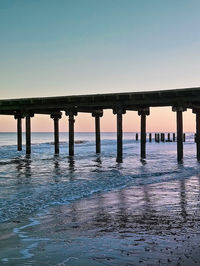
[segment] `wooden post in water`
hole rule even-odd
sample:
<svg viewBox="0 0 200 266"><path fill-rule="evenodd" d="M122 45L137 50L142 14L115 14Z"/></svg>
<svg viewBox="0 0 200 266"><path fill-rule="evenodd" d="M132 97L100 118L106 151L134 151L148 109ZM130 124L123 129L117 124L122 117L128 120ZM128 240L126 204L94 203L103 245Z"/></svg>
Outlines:
<svg viewBox="0 0 200 266"><path fill-rule="evenodd" d="M186 134L184 132L183 137L183 142L187 141L186 140Z"/></svg>
<svg viewBox="0 0 200 266"><path fill-rule="evenodd" d="M31 113L32 114L26 114L26 153L27 155L31 154L31 117L32 117L35 115Z"/></svg>
<svg viewBox="0 0 200 266"><path fill-rule="evenodd" d="M155 142L158 142L158 133L155 133Z"/></svg>
<svg viewBox="0 0 200 266"><path fill-rule="evenodd" d="M141 159L145 159L146 157L146 116L149 115L150 111L149 112L149 107L145 108L142 108L138 110L138 115L141 116L141 141L140 139L141 143Z"/></svg>
<svg viewBox="0 0 200 266"><path fill-rule="evenodd" d="M170 133L168 133L168 142L170 142Z"/></svg>
<svg viewBox="0 0 200 266"><path fill-rule="evenodd" d="M157 133L157 141L159 144L160 140L160 133Z"/></svg>
<svg viewBox="0 0 200 266"><path fill-rule="evenodd" d="M77 111L75 110L67 110L65 113L67 117L68 115L69 129L69 156L74 156L74 125L75 121L74 116L77 115Z"/></svg>
<svg viewBox="0 0 200 266"><path fill-rule="evenodd" d="M117 116L117 157L116 161L119 163L122 163L123 161L123 136L122 119L122 115L126 113L126 110L122 107L115 107L113 110L113 114L116 114Z"/></svg>
<svg viewBox="0 0 200 266"><path fill-rule="evenodd" d="M193 113L197 114L196 115L196 132L195 136L196 148L196 154L197 160L199 160L200 162L200 109L196 108L193 108Z"/></svg>
<svg viewBox="0 0 200 266"><path fill-rule="evenodd" d="M177 126L177 158L178 162L181 162L183 158L183 117L182 115L183 111L186 111L186 108L182 107L172 107L172 111L176 112Z"/></svg>
<svg viewBox="0 0 200 266"><path fill-rule="evenodd" d="M56 113L52 113L50 116L54 121L54 140L55 154L59 154L59 119L61 119L62 115L62 113L60 112L54 112Z"/></svg>
<svg viewBox="0 0 200 266"><path fill-rule="evenodd" d="M14 118L17 120L17 149L18 151L22 151L22 120L23 116L20 114L15 114Z"/></svg>
<svg viewBox="0 0 200 266"><path fill-rule="evenodd" d="M161 133L161 141L164 142L165 140L165 134L163 133Z"/></svg>
<svg viewBox="0 0 200 266"><path fill-rule="evenodd" d="M153 134L149 133L149 142L152 142L152 135Z"/></svg>
<svg viewBox="0 0 200 266"><path fill-rule="evenodd" d="M97 110L93 112L92 113L92 117L96 118L95 119L95 128L96 144L96 152L97 154L101 152L101 146L100 131L100 117L104 116L103 115L103 110Z"/></svg>
<svg viewBox="0 0 200 266"><path fill-rule="evenodd" d="M138 133L136 133L136 141L138 141Z"/></svg>
<svg viewBox="0 0 200 266"><path fill-rule="evenodd" d="M173 134L173 142L177 141L176 140L176 137L174 132Z"/></svg>

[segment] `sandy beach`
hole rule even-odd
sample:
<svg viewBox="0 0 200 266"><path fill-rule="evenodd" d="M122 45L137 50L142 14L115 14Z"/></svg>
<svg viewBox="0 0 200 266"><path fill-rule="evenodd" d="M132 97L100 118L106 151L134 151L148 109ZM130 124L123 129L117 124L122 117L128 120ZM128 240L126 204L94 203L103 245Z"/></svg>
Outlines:
<svg viewBox="0 0 200 266"><path fill-rule="evenodd" d="M107 193L98 193L90 197L65 205L55 206L26 221L24 217L8 224L1 224L1 232L0 245L1 253L0 257L2 265L101 265L200 265L200 258L199 254L200 248L199 234L200 202L199 192L200 188L200 177L191 177L193 178L140 186Z"/></svg>

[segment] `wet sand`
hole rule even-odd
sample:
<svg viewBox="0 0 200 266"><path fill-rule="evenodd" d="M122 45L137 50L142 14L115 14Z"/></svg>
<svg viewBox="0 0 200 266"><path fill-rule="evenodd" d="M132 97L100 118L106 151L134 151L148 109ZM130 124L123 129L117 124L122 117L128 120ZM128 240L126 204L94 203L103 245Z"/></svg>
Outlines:
<svg viewBox="0 0 200 266"><path fill-rule="evenodd" d="M195 176L191 178L134 187L117 191L100 194L96 194L91 197L80 200L67 205L61 205L53 207L36 215L32 218L22 217L9 223L0 223L0 229L2 233L0 237L0 264L5 265L200 265L200 177Z"/></svg>

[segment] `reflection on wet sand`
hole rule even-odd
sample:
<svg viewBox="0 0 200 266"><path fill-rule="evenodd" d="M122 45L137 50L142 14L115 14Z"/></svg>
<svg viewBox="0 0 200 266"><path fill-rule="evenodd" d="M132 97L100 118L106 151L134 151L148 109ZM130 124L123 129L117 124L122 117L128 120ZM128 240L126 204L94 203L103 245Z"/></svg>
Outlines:
<svg viewBox="0 0 200 266"><path fill-rule="evenodd" d="M136 264L129 265L137 265L141 259L141 264L149 262L149 265L157 265L162 262L164 264L171 261L176 262L174 265L184 260L181 255L186 254L185 259L189 257L189 249L192 249L189 243L192 234L197 235L194 231L194 226L200 223L199 210L199 177L193 181L193 189L195 187L196 196L192 203L187 200L187 192L190 196L194 191L190 190L190 181L180 180L169 183L165 183L135 187L92 197L92 198L74 202L68 206L61 206L50 210L50 215L48 215L37 229L43 236L47 230L49 235L54 239L71 239L70 241L85 237L88 245L90 241L96 241L100 238L118 239L116 250L113 245L112 263L107 263L108 266L115 262L114 254L118 257L120 249L120 255L124 262L128 263L132 255ZM104 261L107 257L98 256L92 251L87 250L91 259L97 261ZM122 238L131 241L131 245L121 246ZM193 206L193 211L187 212L188 205ZM126 255L129 259L122 257ZM98 246L93 249L98 250ZM66 253L70 256L70 255L66 249Z"/></svg>
<svg viewBox="0 0 200 266"><path fill-rule="evenodd" d="M185 180L180 180L180 191L177 182L173 189L179 189L179 197L170 198L170 191L163 196L167 198L167 202L166 206L162 206L164 198L159 202L159 197L156 193L157 187L155 190L153 185L148 185L120 191L106 195L70 204L70 206L65 206L55 210L56 213L55 220L59 217L59 211L62 218L62 225L66 225L75 221L82 225L80 228L84 231L86 227L92 229L98 229L98 233L110 231L111 232L120 232L120 229L132 228L133 232L140 231L153 231L162 235L171 234L170 229L180 229L188 224L188 227L192 226L193 217L186 212L187 206L186 195Z"/></svg>

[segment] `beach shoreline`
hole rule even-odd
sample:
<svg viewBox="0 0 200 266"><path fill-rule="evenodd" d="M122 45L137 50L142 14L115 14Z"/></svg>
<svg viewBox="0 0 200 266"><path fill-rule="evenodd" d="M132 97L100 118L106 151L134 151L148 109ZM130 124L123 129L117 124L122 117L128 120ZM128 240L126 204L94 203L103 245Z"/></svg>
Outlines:
<svg viewBox="0 0 200 266"><path fill-rule="evenodd" d="M55 206L41 212L25 221L18 219L7 225L7 230L2 230L6 223L0 225L4 236L1 236L1 263L8 265L24 265L28 263L32 265L73 265L186 265L196 265L200 264L199 249L199 217L199 177L194 177L187 180L180 180L132 187L104 193L97 193L88 198L83 198L72 203ZM11 253L9 258L9 249Z"/></svg>

